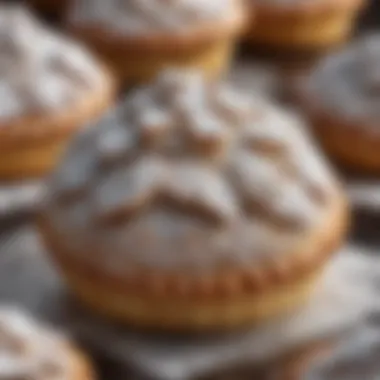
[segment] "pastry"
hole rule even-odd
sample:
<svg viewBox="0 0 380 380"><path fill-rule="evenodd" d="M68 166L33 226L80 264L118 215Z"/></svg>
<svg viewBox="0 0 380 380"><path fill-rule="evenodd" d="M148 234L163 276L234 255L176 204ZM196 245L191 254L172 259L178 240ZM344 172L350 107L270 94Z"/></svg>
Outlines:
<svg viewBox="0 0 380 380"><path fill-rule="evenodd" d="M86 358L63 336L41 325L31 317L20 310L8 307L1 306L0 311L0 345L1 349L0 358L1 362L0 369L0 379L35 380L90 380L94 378L92 371Z"/></svg>
<svg viewBox="0 0 380 380"><path fill-rule="evenodd" d="M40 227L49 251L78 297L100 313L125 322L150 327L177 329L220 329L258 322L291 310L305 301L329 257L340 244L345 234L348 217L346 202L338 184L300 125L298 119L259 99L252 99L222 83L208 83L199 72L170 71L165 71L150 85L139 90L128 98L103 120L76 139L59 168L53 173L41 212Z"/></svg>
<svg viewBox="0 0 380 380"><path fill-rule="evenodd" d="M214 0L210 1L194 0L176 0L172 1L160 0L92 0L76 0L68 14L68 26L75 35L82 39L98 53L114 70L123 83L130 85L151 80L161 70L167 66L188 67L204 70L210 77L216 77L228 67L236 38L242 31L244 22L242 5L239 0Z"/></svg>
<svg viewBox="0 0 380 380"><path fill-rule="evenodd" d="M50 170L55 164L70 137L88 122L102 113L113 99L113 86L110 74L89 55L81 46L50 30L44 25L40 23L24 8L20 6L2 4L0 9L0 94L2 101L0 105L0 179L16 179L41 176Z"/></svg>
<svg viewBox="0 0 380 380"><path fill-rule="evenodd" d="M361 39L341 51L330 56L321 61L313 71L302 79L298 89L298 99L305 112L310 120L316 134L327 152L341 165L358 172L365 172L373 174L380 174L380 118L380 35L374 34Z"/></svg>
<svg viewBox="0 0 380 380"><path fill-rule="evenodd" d="M247 40L256 45L284 50L315 52L340 44L346 40L353 30L355 20L366 0L255 0L249 0L253 14L253 22L248 29Z"/></svg>

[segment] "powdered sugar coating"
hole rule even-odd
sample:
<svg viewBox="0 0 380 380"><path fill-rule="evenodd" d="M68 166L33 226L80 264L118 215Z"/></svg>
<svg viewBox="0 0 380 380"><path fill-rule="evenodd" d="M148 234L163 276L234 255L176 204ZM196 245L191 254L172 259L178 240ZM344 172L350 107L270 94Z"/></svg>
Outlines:
<svg viewBox="0 0 380 380"><path fill-rule="evenodd" d="M380 34L376 33L361 38L342 50L322 60L313 71L306 82L306 89L311 98L313 106L317 107L319 111L335 115L353 125L361 124L378 133L379 128L380 102Z"/></svg>
<svg viewBox="0 0 380 380"><path fill-rule="evenodd" d="M185 266L195 270L222 265L231 262L249 262L254 258L285 251L321 222L329 209L336 190L335 181L325 163L305 133L299 120L260 99L250 99L221 84L206 84L199 73L166 71L152 85L142 89L127 99L111 114L95 127L84 133L70 148L66 158L53 176L46 204L45 215L60 235L67 251L84 256L82 252L91 252L90 256L82 258L124 274L140 266L159 266L167 269L174 266Z"/></svg>
<svg viewBox="0 0 380 380"><path fill-rule="evenodd" d="M66 351L65 340L63 337L41 326L29 316L18 310L2 306L0 309L0 378L5 380L64 380L70 378L69 367L69 359Z"/></svg>
<svg viewBox="0 0 380 380"><path fill-rule="evenodd" d="M231 10L235 8L237 2L233 0L211 0L207 1L197 0L96 0L89 1L85 0L75 0L69 15L70 22L81 24L92 24L101 25L123 34L130 35L137 35L155 32L166 32L183 30L192 26L215 20L222 20L231 16Z"/></svg>
<svg viewBox="0 0 380 380"><path fill-rule="evenodd" d="M92 91L96 91L105 84L105 78L97 63L86 50L72 41L51 30L37 20L23 6L1 4L0 10L0 120L4 120L37 113L53 112L74 104Z"/></svg>

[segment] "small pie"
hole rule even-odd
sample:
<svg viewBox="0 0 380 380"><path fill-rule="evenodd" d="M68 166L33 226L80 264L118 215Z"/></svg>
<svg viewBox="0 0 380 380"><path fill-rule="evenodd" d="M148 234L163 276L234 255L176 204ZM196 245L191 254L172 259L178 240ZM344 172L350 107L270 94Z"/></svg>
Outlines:
<svg viewBox="0 0 380 380"><path fill-rule="evenodd" d="M67 338L47 327L43 326L22 310L12 308L2 305L0 308L0 358L1 362L0 369L0 378L10 380L89 380L94 379L93 371L87 359Z"/></svg>
<svg viewBox="0 0 380 380"><path fill-rule="evenodd" d="M110 318L135 325L167 329L225 329L262 321L294 309L306 301L326 263L344 237L349 216L346 201L337 181L297 118L258 98L246 96L224 83L210 83L198 72L165 71L151 84L136 91L104 118L74 141L62 163L52 175L40 218L41 231L49 251L75 293L87 305Z"/></svg>
<svg viewBox="0 0 380 380"><path fill-rule="evenodd" d="M315 132L328 154L340 164L345 167L354 171L377 175L380 174L380 34L374 34L363 37L344 49L322 60L300 83L298 97L301 105L309 118Z"/></svg>
<svg viewBox="0 0 380 380"><path fill-rule="evenodd" d="M83 40L97 52L113 69L124 84L131 85L153 79L159 71L168 66L187 67L201 69L211 77L217 77L229 67L236 39L241 33L245 23L244 10L240 0L175 0L171 1L163 0L77 0L70 8L67 19L68 27L75 35Z"/></svg>
<svg viewBox="0 0 380 380"><path fill-rule="evenodd" d="M247 35L247 40L256 45L284 50L312 52L322 51L345 42L352 32L357 16L368 0L249 0L253 14L253 19Z"/></svg>
<svg viewBox="0 0 380 380"><path fill-rule="evenodd" d="M1 99L0 110L0 179L19 179L27 177L39 177L50 171L61 154L72 135L106 110L113 98L114 88L110 74L81 46L51 30L37 20L22 6L2 4L0 8L0 95Z"/></svg>

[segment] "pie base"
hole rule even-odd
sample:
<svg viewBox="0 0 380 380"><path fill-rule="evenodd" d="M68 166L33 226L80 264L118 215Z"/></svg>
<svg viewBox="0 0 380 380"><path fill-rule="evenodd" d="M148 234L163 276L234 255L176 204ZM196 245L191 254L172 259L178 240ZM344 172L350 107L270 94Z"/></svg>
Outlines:
<svg viewBox="0 0 380 380"><path fill-rule="evenodd" d="M191 276L186 273L161 273L152 269L143 271L132 276L127 275L116 278L98 266L91 266L88 260L84 261L79 259L90 254L67 252L62 249L59 231L55 231L47 217L41 216L39 222L42 235L53 258L61 270L74 294L85 304L98 313L118 322L139 327L170 330L223 330L258 323L291 311L300 306L308 299L328 260L341 244L347 230L348 222L348 206L343 196L337 196L321 225L307 235L293 251L280 256L278 260L259 261L250 268L235 267L203 276Z"/></svg>
<svg viewBox="0 0 380 380"><path fill-rule="evenodd" d="M242 295L234 299L216 300L211 300L207 303L194 300L164 299L145 299L140 296L131 294L118 294L102 285L93 283L80 274L73 272L71 268L66 268L65 276L74 294L86 305L103 317L140 328L145 328L185 330L221 330L246 326L260 322L292 310L307 300L312 290L320 272L310 274L288 286L258 295Z"/></svg>
<svg viewBox="0 0 380 380"><path fill-rule="evenodd" d="M306 8L308 7L289 10L272 9L269 5L257 5L254 9L254 21L246 36L246 41L250 44L284 50L288 49L298 51L320 51L327 50L343 43L347 40L353 31L355 20L358 14L359 8L359 4L348 4L351 6L345 6L341 0L342 6L337 6L330 9L324 6L325 1L321 0L321 7L317 3L314 7Z"/></svg>
<svg viewBox="0 0 380 380"><path fill-rule="evenodd" d="M72 136L89 122L102 114L109 106L113 100L115 92L113 81L109 79L106 86L95 92L91 92L82 100L69 108L50 115L39 115L23 117L6 122L1 125L0 136L0 180L16 180L41 177L49 173L55 166L65 149Z"/></svg>
<svg viewBox="0 0 380 380"><path fill-rule="evenodd" d="M178 33L160 33L140 36L123 36L97 25L68 25L68 27L76 37L82 40L95 51L114 73L123 85L130 86L150 81L163 69L169 67L196 69L203 71L208 78L218 78L228 69L231 62L236 41L245 26L245 16L240 9L236 9L235 14L231 14L228 20L208 24Z"/></svg>
<svg viewBox="0 0 380 380"><path fill-rule="evenodd" d="M368 126L359 124L355 125L350 122L346 122L333 117L315 117L311 119L314 132L327 154L339 165L351 171L364 174L373 175L380 175L380 137L375 131L373 134Z"/></svg>
<svg viewBox="0 0 380 380"><path fill-rule="evenodd" d="M208 79L216 79L224 74L228 69L232 59L234 47L234 40L226 40L216 41L205 46L200 46L189 51L159 52L140 51L136 52L132 55L125 56L116 51L112 51L99 45L96 49L98 53L114 73L114 74L125 86L132 86L142 83L146 83L153 79L159 72L168 67L173 67L187 69L196 69L202 71Z"/></svg>

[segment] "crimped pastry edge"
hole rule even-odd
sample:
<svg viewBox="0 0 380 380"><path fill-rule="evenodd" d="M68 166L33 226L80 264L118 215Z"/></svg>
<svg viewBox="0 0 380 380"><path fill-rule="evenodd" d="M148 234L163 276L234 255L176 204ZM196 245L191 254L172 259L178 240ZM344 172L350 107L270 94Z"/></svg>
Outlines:
<svg viewBox="0 0 380 380"><path fill-rule="evenodd" d="M345 197L340 194L335 197L333 210L327 216L322 227L298 249L293 253L282 255L282 260L270 260L255 264L250 268L235 268L211 275L199 277L188 277L183 273L160 273L149 270L138 272L133 277L113 278L100 270L83 263L62 251L58 236L44 215L39 215L38 220L39 229L44 242L52 258L65 273L73 272L120 294L130 294L153 298L172 297L180 299L194 299L198 300L225 299L254 294L261 294L274 289L297 282L301 279L321 270L332 255L340 246L348 229L349 223L349 208Z"/></svg>
<svg viewBox="0 0 380 380"><path fill-rule="evenodd" d="M308 120L313 131L318 141L320 141L327 154L334 160L348 169L358 172L375 175L380 173L380 135L373 131L374 127L373 123L369 124L365 119L351 119L329 112L324 106L316 97L311 95L304 87L304 81L307 77L308 73L304 73L295 83L290 89L290 96L294 102L298 105ZM351 149L355 145L355 150Z"/></svg>

